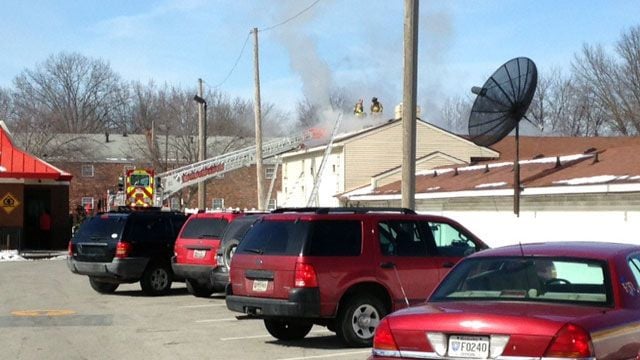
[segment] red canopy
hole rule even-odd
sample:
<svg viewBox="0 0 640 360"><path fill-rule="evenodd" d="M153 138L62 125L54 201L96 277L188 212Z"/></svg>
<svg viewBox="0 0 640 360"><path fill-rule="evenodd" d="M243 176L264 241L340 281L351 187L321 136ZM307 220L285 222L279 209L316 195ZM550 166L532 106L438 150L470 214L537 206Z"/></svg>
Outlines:
<svg viewBox="0 0 640 360"><path fill-rule="evenodd" d="M71 174L59 169L36 157L25 152L14 145L11 139L4 123L0 121L0 178L17 178L40 179L51 179L59 181L68 181L72 178Z"/></svg>

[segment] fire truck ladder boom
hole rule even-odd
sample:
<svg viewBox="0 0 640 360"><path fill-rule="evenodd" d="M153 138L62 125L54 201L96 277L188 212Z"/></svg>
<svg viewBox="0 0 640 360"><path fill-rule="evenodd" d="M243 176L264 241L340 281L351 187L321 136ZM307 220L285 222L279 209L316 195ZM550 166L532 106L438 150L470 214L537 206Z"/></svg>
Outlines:
<svg viewBox="0 0 640 360"><path fill-rule="evenodd" d="M163 200L183 188L239 168L250 165L256 162L256 146L251 146L246 148L234 151L168 171L157 175L160 179L161 185L161 192L158 192L159 199ZM313 130L308 130L290 137L272 140L263 144L263 157L267 158L296 148L306 140L311 139L314 135Z"/></svg>

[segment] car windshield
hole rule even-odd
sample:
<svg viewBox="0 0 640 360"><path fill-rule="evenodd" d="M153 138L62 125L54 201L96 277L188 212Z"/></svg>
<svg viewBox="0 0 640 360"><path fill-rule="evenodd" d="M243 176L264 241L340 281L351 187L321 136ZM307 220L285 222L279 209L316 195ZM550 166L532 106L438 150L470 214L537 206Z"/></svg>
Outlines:
<svg viewBox="0 0 640 360"><path fill-rule="evenodd" d="M432 295L429 301L474 300L556 302L609 306L613 303L605 265L602 261L580 259L531 257L482 257L467 259L460 263L443 281Z"/></svg>

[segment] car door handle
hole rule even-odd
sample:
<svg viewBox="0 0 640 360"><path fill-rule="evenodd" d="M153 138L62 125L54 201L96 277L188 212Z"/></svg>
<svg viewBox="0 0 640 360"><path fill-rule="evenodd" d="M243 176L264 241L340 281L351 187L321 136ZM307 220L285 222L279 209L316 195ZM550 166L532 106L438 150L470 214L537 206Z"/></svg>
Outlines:
<svg viewBox="0 0 640 360"><path fill-rule="evenodd" d="M452 262L447 262L443 264L442 267L447 268L452 268L455 264Z"/></svg>
<svg viewBox="0 0 640 360"><path fill-rule="evenodd" d="M384 269L392 269L396 267L395 263L391 262L380 263L380 267Z"/></svg>

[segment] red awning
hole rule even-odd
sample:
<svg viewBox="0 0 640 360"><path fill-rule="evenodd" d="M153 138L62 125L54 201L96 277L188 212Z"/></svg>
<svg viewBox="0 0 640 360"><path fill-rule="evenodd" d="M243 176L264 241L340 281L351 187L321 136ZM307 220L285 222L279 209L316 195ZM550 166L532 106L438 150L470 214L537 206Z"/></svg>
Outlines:
<svg viewBox="0 0 640 360"><path fill-rule="evenodd" d="M14 146L4 122L0 121L0 178L48 179L60 181L68 181L72 178L71 174L61 170L34 156Z"/></svg>

